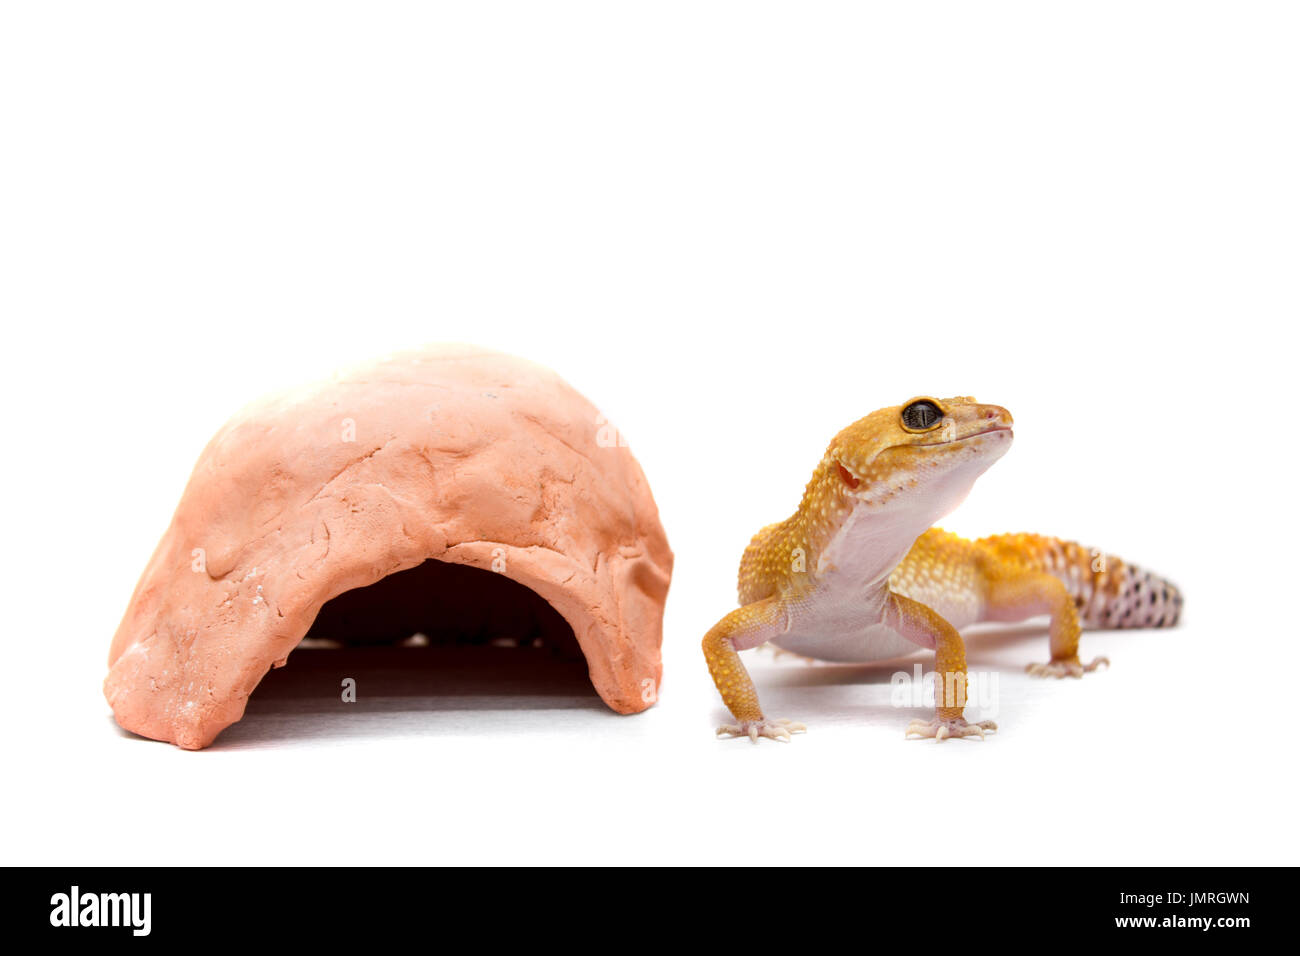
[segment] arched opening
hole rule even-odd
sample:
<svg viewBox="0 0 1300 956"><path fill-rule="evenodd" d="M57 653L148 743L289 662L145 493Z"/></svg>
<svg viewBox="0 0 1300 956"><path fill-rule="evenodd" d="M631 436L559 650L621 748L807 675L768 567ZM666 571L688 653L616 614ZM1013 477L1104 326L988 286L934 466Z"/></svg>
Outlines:
<svg viewBox="0 0 1300 956"><path fill-rule="evenodd" d="M426 559L421 565L386 576L373 584L342 593L324 605L306 635L307 647L329 643L345 646L368 646L413 643L417 645L492 645L502 647L548 648L564 655L582 657L571 627L556 610L529 588L501 574L468 566Z"/></svg>
<svg viewBox="0 0 1300 956"><path fill-rule="evenodd" d="M438 733L440 722L427 712L509 709L519 705L532 709L565 708L606 709L591 684L586 661L570 625L554 608L529 588L500 573L432 560L344 593L326 602L286 666L268 672L249 699L244 719L226 729L216 746L270 743L305 737L341 736L372 732L384 737L403 732ZM343 680L354 681L354 700L345 700Z"/></svg>

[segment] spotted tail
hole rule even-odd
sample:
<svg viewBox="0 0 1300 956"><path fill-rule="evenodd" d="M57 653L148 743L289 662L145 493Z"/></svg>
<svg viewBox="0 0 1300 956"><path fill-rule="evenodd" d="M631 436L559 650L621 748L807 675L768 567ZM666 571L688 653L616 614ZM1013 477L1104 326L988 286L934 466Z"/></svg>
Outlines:
<svg viewBox="0 0 1300 956"><path fill-rule="evenodd" d="M1184 600L1178 588L1165 579L1099 551L1053 537L1029 534L1006 534L983 538L976 542L990 549L1001 559L1028 569L1046 571L1061 580L1074 600L1083 624L1103 628L1131 628L1168 627L1178 623Z"/></svg>

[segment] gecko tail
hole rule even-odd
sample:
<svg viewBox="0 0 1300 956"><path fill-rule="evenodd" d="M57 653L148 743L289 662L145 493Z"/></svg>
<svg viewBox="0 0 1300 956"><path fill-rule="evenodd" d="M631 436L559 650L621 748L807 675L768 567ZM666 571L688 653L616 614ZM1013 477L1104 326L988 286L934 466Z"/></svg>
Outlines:
<svg viewBox="0 0 1300 956"><path fill-rule="evenodd" d="M1032 570L1046 571L1061 580L1074 600L1083 625L1102 628L1146 628L1175 626L1181 617L1183 597L1179 589L1166 579L1100 551L1054 537L1030 534L1003 534L979 539L978 543L993 551L1001 559Z"/></svg>

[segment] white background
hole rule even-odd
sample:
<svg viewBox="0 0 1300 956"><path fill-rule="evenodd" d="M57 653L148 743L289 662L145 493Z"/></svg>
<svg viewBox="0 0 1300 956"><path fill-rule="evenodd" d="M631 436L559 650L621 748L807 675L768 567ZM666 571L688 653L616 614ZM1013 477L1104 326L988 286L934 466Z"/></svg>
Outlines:
<svg viewBox="0 0 1300 956"><path fill-rule="evenodd" d="M1270 3L865 3L79 4L7 3L0 14L0 311L3 320L4 862L45 864L451 862L1082 864L1295 863L1295 364L1300 206L1296 8ZM678 560L665 622L662 702L643 715L617 718L584 693L547 702L482 691L341 714L338 707L251 717L196 754L118 732L100 690L110 639L202 445L229 414L255 396L397 348L442 339L484 343L554 367L618 423L647 472ZM811 725L790 745L712 739L724 713L698 652L701 635L733 605L736 562L753 531L790 513L831 435L858 416L919 393L974 395L1015 413L1017 442L946 525L965 534L1028 529L1079 539L1170 576L1188 595L1184 627L1086 636L1085 654L1109 653L1114 666L1078 682L1032 682L1019 668L1047 654L1044 626L971 638L971 667L1000 673L999 733L983 743L903 740L912 711L890 708L888 677L896 669L811 666L749 654L767 711Z"/></svg>

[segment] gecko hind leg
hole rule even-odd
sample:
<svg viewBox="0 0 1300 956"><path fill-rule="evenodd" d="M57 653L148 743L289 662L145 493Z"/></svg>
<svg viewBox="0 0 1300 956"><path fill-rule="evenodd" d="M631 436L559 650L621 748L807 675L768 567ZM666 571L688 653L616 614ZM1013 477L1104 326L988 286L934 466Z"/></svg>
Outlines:
<svg viewBox="0 0 1300 956"><path fill-rule="evenodd" d="M1050 614L1050 660L1045 663L1031 663L1024 669L1032 676L1046 678L1079 678L1103 665L1110 666L1108 658L1098 657L1085 665L1080 659L1078 653L1081 630L1077 609L1064 584L1052 575L1040 572L1020 572L1001 565L990 574L985 619L999 621L1020 621L1039 614Z"/></svg>

